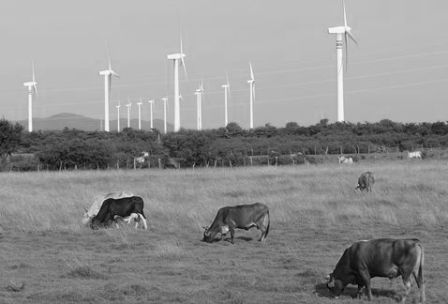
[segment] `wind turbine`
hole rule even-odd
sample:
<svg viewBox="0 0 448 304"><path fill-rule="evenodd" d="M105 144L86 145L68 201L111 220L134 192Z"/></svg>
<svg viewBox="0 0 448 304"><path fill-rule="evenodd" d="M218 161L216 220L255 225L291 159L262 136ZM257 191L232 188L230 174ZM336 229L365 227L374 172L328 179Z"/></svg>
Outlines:
<svg viewBox="0 0 448 304"><path fill-rule="evenodd" d="M255 82L254 75L251 63L250 64L250 77L252 78L247 81L249 83L250 87L250 129L253 129L254 126L253 121L254 100L255 98Z"/></svg>
<svg viewBox="0 0 448 304"><path fill-rule="evenodd" d="M220 87L224 88L224 115L224 127L227 127L228 123L228 95L230 88L228 77L226 74L226 84L224 84Z"/></svg>
<svg viewBox="0 0 448 304"><path fill-rule="evenodd" d="M119 104L116 106L117 110L117 132L120 132L120 109L121 105L119 100Z"/></svg>
<svg viewBox="0 0 448 304"><path fill-rule="evenodd" d="M348 37L357 44L357 42L355 38L351 32L351 27L348 26L347 21L345 5L345 1L342 0L343 9L344 25L340 26L332 27L328 28L328 34L336 34L336 42L337 64L337 122L344 122L344 103L343 80L343 48L344 44L343 37L345 41L346 61L346 67L347 69L348 55Z"/></svg>
<svg viewBox="0 0 448 304"><path fill-rule="evenodd" d="M167 132L167 102L168 98L166 97L161 98L162 102L163 100L164 116L164 134L168 133Z"/></svg>
<svg viewBox="0 0 448 304"><path fill-rule="evenodd" d="M28 131L31 132L33 131L32 116L32 101L34 93L38 95L37 87L37 83L35 79L34 63L32 63L32 81L26 82L25 81L24 86L28 88Z"/></svg>
<svg viewBox="0 0 448 304"><path fill-rule="evenodd" d="M109 104L111 89L112 76L119 77L119 76L116 72L112 70L111 61L109 54L108 55L108 68L105 70L99 72L99 76L100 75L104 76L104 83L105 105L105 120L104 129L107 133L108 132L110 131L109 124Z"/></svg>
<svg viewBox="0 0 448 304"><path fill-rule="evenodd" d="M126 105L127 109L127 128L130 128L130 109L132 105L132 103L130 102Z"/></svg>
<svg viewBox="0 0 448 304"><path fill-rule="evenodd" d="M202 95L204 91L203 85L202 81L198 89L196 89L194 94L196 95L197 99L197 130L202 130Z"/></svg>
<svg viewBox="0 0 448 304"><path fill-rule="evenodd" d="M137 102L138 110L138 129L141 130L141 109L142 101L140 98L140 102Z"/></svg>
<svg viewBox="0 0 448 304"><path fill-rule="evenodd" d="M179 64L183 65L185 77L187 74L184 59L187 56L183 52L182 41L182 37L180 40L180 52L168 55L167 56L168 60L173 60L174 68L174 131L176 132L180 130L180 107L179 100L180 102L179 81Z"/></svg>
<svg viewBox="0 0 448 304"><path fill-rule="evenodd" d="M153 108L154 100L148 100L148 102L150 106L150 127L152 131L153 128Z"/></svg>

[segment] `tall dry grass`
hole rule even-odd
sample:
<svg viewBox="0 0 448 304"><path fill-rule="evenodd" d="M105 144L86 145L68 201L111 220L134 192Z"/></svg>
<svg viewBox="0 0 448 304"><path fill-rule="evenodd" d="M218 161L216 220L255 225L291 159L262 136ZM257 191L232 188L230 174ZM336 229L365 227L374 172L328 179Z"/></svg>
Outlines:
<svg viewBox="0 0 448 304"><path fill-rule="evenodd" d="M113 191L130 191L144 198L146 211L151 227L160 227L172 231L189 229L195 234L211 222L218 209L223 206L257 202L262 202L270 206L272 223L294 222L307 227L332 227L370 223L397 225L419 224L425 226L438 226L448 222L448 209L446 201L448 185L446 177L447 164L436 161L413 162L409 161L400 161L343 166L336 165L324 166L264 167L214 169L178 170L92 171L9 173L0 174L0 212L3 229L34 230L77 230L84 229L80 222L84 207L89 207L96 195ZM366 170L374 171L376 182L372 193L361 193L354 190L359 175Z"/></svg>

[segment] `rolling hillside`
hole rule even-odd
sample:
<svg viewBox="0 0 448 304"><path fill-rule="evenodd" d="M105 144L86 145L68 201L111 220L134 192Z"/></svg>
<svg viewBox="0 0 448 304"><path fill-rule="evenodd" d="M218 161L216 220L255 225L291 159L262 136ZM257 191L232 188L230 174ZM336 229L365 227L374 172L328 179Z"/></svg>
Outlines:
<svg viewBox="0 0 448 304"><path fill-rule="evenodd" d="M76 114L68 113L61 113L45 118L33 118L33 128L35 131L40 130L61 130L66 127L70 129L77 129L87 131L98 131L104 129L103 122L99 119L91 118ZM154 122L154 127L159 130L163 131L163 120L155 119ZM112 132L117 130L117 120L110 120L110 128ZM149 130L150 122L142 119L142 130ZM138 119L132 119L130 123L131 128L138 129ZM127 119L121 117L120 122L120 128L122 129L127 126ZM28 124L27 120L17 121L26 129ZM167 125L168 131L173 131L173 126L168 123Z"/></svg>

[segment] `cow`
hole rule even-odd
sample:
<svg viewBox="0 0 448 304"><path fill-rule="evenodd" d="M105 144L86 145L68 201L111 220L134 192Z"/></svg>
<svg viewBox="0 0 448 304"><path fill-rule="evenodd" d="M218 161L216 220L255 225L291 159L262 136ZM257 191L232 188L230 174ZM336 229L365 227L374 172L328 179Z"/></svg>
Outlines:
<svg viewBox="0 0 448 304"><path fill-rule="evenodd" d="M401 303L405 303L406 296L408 295L411 287L411 276L412 274L420 291L420 299L423 304L425 300L425 294L423 276L424 253L422 243L417 239L398 239L384 238L356 242L346 249L337 264L334 270L327 278L327 287L335 296L339 296L348 284L358 284L358 298L361 298L361 290L365 285L367 296L370 301L372 297L370 281L372 277L386 277L390 279L401 276L406 289L405 295Z"/></svg>
<svg viewBox="0 0 448 304"><path fill-rule="evenodd" d="M97 215L97 214L100 209L103 202L109 198L113 198L117 199L118 198L129 197L134 196L134 194L130 192L126 192L122 191L123 192L113 192L95 197L94 201L90 207L89 209L85 208L84 207L85 212L84 212L82 220L82 224L86 226L90 224L93 217Z"/></svg>
<svg viewBox="0 0 448 304"><path fill-rule="evenodd" d="M338 160L339 164L353 164L353 158L351 157L346 157L343 155L339 156L338 155Z"/></svg>
<svg viewBox="0 0 448 304"><path fill-rule="evenodd" d="M255 227L261 231L261 235L259 241L264 241L269 231L270 221L269 210L267 206L261 203L255 203L253 204L231 206L223 207L219 209L215 218L210 227L204 227L205 231L204 232L202 241L210 243L221 240L230 230L230 242L234 244L234 231L236 228L241 229L248 230Z"/></svg>
<svg viewBox="0 0 448 304"><path fill-rule="evenodd" d="M142 221L145 231L147 228L146 218L143 211L144 203L142 198L138 196L130 196L132 197L118 198L119 199L110 198L104 201L97 215L93 217L90 226L93 229L97 229L100 227L105 227L109 226L111 222L116 222L117 218L122 218L129 223L133 219L136 221Z"/></svg>
<svg viewBox="0 0 448 304"><path fill-rule="evenodd" d="M373 185L375 181L373 173L369 171L368 171L361 174L358 179L358 183L355 189L360 189L361 191L366 190L367 192L371 192L372 190Z"/></svg>
<svg viewBox="0 0 448 304"><path fill-rule="evenodd" d="M421 151L417 151L411 152L408 151L408 159L422 159L422 153Z"/></svg>
<svg viewBox="0 0 448 304"><path fill-rule="evenodd" d="M138 165L141 168L147 161L149 158L149 152L142 152L140 157L134 157L134 167L135 169Z"/></svg>

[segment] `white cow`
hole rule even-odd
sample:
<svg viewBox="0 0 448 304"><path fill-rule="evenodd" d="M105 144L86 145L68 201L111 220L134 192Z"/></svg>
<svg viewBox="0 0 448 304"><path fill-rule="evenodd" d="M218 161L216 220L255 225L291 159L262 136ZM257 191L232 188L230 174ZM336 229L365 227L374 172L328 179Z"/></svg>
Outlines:
<svg viewBox="0 0 448 304"><path fill-rule="evenodd" d="M103 203L106 199L112 198L116 199L121 198L134 196L134 194L129 192L114 192L103 195L96 196L93 203L90 207L89 209L85 208L85 213L83 214L82 223L84 225L89 225L93 217L95 217L100 209Z"/></svg>
<svg viewBox="0 0 448 304"><path fill-rule="evenodd" d="M135 165L139 164L140 166L144 164L147 160L148 158L149 160L149 152L142 152L141 156L137 157L134 158Z"/></svg>
<svg viewBox="0 0 448 304"><path fill-rule="evenodd" d="M339 156L338 157L339 164L353 164L353 158L351 157L346 157L343 155Z"/></svg>
<svg viewBox="0 0 448 304"><path fill-rule="evenodd" d="M408 159L422 159L422 153L421 151L417 151L411 152L408 151Z"/></svg>

